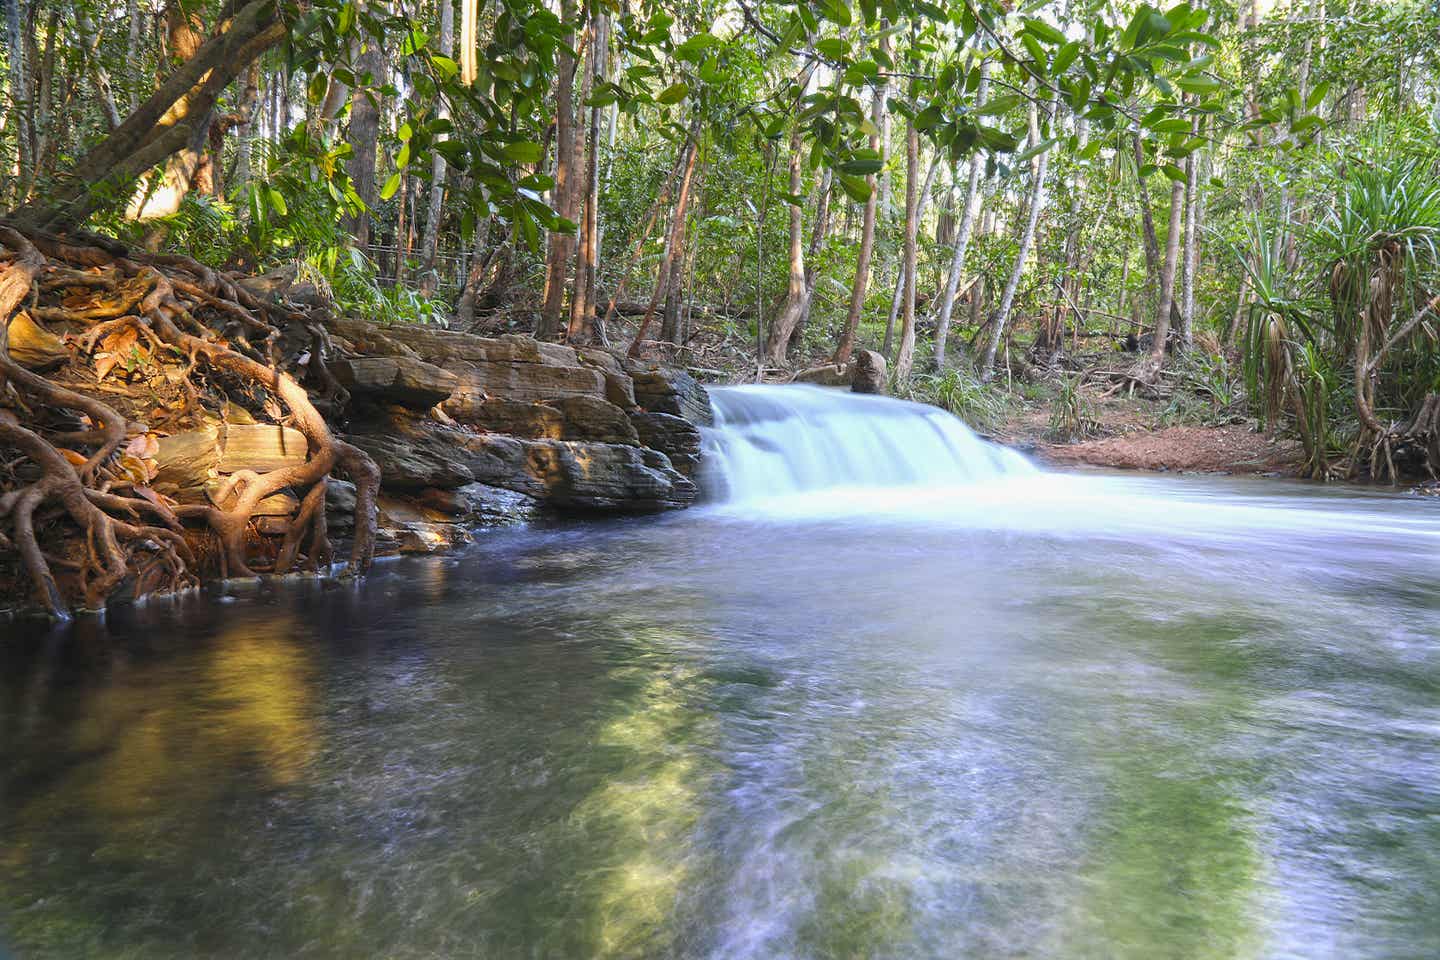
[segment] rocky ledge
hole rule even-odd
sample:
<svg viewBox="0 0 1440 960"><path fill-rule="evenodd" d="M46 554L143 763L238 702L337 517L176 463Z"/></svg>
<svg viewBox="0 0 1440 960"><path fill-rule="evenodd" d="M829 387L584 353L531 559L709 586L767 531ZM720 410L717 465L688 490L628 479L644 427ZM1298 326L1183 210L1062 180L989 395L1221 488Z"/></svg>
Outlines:
<svg viewBox="0 0 1440 960"><path fill-rule="evenodd" d="M701 441L698 426L710 423L709 399L704 387L685 371L648 361L636 361L599 347L573 347L516 335L489 338L431 327L376 324L344 317L328 323L332 346L341 357L329 367L347 396L344 438L370 455L381 469L380 546L403 552L430 552L464 540L475 527L551 515L633 514L684 508L695 500ZM341 494L336 520L346 512Z"/></svg>

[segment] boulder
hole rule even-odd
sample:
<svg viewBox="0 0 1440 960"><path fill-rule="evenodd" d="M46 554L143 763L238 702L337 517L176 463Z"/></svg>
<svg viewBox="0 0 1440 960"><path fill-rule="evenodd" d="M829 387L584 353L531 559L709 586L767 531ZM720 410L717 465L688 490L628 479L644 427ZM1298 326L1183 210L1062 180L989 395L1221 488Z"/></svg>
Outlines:
<svg viewBox="0 0 1440 960"><path fill-rule="evenodd" d="M885 394L887 390L887 368L885 359L881 354L868 350L856 350L850 364L851 386L852 392L870 394Z"/></svg>
<svg viewBox="0 0 1440 960"><path fill-rule="evenodd" d="M646 411L665 413L686 418L693 423L708 426L713 422L708 393L700 383L683 370L636 363L629 368L637 404Z"/></svg>
<svg viewBox="0 0 1440 960"><path fill-rule="evenodd" d="M698 428L686 419L669 414L646 411L633 413L629 416L643 445L665 454L675 469L688 478L693 479L700 463L702 438Z"/></svg>
<svg viewBox="0 0 1440 960"><path fill-rule="evenodd" d="M452 373L426 361L403 357L360 357L335 361L330 368L336 378L352 395L384 403L400 404L419 409L427 409L448 398L458 385L458 378Z"/></svg>

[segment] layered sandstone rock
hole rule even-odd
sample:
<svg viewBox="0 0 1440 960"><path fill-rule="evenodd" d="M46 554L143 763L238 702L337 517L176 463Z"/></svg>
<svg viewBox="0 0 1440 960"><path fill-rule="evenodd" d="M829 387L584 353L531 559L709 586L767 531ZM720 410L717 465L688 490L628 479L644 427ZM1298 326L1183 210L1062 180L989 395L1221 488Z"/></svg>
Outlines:
<svg viewBox="0 0 1440 960"><path fill-rule="evenodd" d="M463 519L503 520L545 509L569 512L648 512L687 506L697 496L693 477L700 459L700 436L695 424L710 422L709 399L703 386L685 373L651 362L633 362L596 347L573 348L513 335L489 338L421 326L382 326L344 318L330 323L335 344L346 356L330 364L333 372L354 398L348 439L376 459L385 495L419 500L432 512L447 502ZM416 515L387 525L401 549L418 549L445 531L414 525L445 522ZM495 490L523 501L497 505ZM475 505L475 490L490 491L483 507ZM387 516L400 517L398 506Z"/></svg>

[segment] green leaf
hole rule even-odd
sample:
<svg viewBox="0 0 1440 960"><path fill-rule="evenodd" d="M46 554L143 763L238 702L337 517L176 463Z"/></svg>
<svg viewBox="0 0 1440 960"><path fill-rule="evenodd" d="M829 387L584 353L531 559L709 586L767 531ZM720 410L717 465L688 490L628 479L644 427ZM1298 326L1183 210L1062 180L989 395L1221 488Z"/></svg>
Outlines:
<svg viewBox="0 0 1440 960"><path fill-rule="evenodd" d="M1053 45L1062 45L1066 43L1065 35L1058 29L1050 24L1035 18L1024 18L1024 29L1034 35L1037 39Z"/></svg>
<svg viewBox="0 0 1440 960"><path fill-rule="evenodd" d="M819 14L826 19L842 27L849 27L853 20L851 12L844 0L818 0Z"/></svg>
<svg viewBox="0 0 1440 960"><path fill-rule="evenodd" d="M818 41L815 45L815 50L823 56L833 60L843 58L849 51L849 46L844 40L837 38L828 38Z"/></svg>
<svg viewBox="0 0 1440 960"><path fill-rule="evenodd" d="M328 76L323 72L317 71L310 77L307 87L308 100L313 104L319 104L324 98L328 85Z"/></svg>
<svg viewBox="0 0 1440 960"><path fill-rule="evenodd" d="M689 87L685 82L681 81L674 84L667 88L656 98L658 103L665 105L673 105L685 99L689 92Z"/></svg>
<svg viewBox="0 0 1440 960"><path fill-rule="evenodd" d="M1321 81L1310 93L1305 102L1305 106L1307 110L1314 110L1323 102L1330 89L1330 83L1327 81Z"/></svg>
<svg viewBox="0 0 1440 960"><path fill-rule="evenodd" d="M418 27L410 31L401 45L401 56L411 56L423 49L428 41L428 35Z"/></svg>
<svg viewBox="0 0 1440 960"><path fill-rule="evenodd" d="M520 141L506 144L501 148L501 152L506 159L516 163L538 163L544 158L544 147L539 143L528 141Z"/></svg>
<svg viewBox="0 0 1440 960"><path fill-rule="evenodd" d="M1211 78L1202 76L1195 77L1183 77L1175 79L1175 85L1185 92L1202 95L1224 88L1225 84Z"/></svg>
<svg viewBox="0 0 1440 960"><path fill-rule="evenodd" d="M1018 106L1024 102L1024 97L1019 94L1004 94L992 97L972 112L977 116L992 116L1005 113Z"/></svg>
<svg viewBox="0 0 1440 960"><path fill-rule="evenodd" d="M1188 133L1191 127L1190 121L1185 118L1170 118L1145 125L1151 130L1159 134Z"/></svg>
<svg viewBox="0 0 1440 960"><path fill-rule="evenodd" d="M273 187L267 187L267 194L270 205L278 215L283 216L288 215L288 210L286 202L283 196L279 190Z"/></svg>
<svg viewBox="0 0 1440 960"><path fill-rule="evenodd" d="M883 161L871 159L852 159L839 164L838 171L844 174L860 176L878 173L883 169Z"/></svg>
<svg viewBox="0 0 1440 960"><path fill-rule="evenodd" d="M674 53L678 59L689 62L698 62L706 51L722 43L721 39L707 32L696 35L688 39L676 47Z"/></svg>
<svg viewBox="0 0 1440 960"><path fill-rule="evenodd" d="M392 198L398 190L401 182L401 173L398 171L391 175L382 188L380 195L379 200L386 201Z"/></svg>
<svg viewBox="0 0 1440 960"><path fill-rule="evenodd" d="M870 199L873 189L868 181L862 177L850 175L842 172L836 175L844 192L853 200L857 202L864 202Z"/></svg>
<svg viewBox="0 0 1440 960"><path fill-rule="evenodd" d="M431 56L431 63L440 75L442 80L449 80L455 77L459 71L458 65L455 60L447 56L435 54Z"/></svg>
<svg viewBox="0 0 1440 960"><path fill-rule="evenodd" d="M1048 138L1027 149L1013 157L1013 162L1017 164L1027 161L1050 149L1057 141L1053 138Z"/></svg>
<svg viewBox="0 0 1440 960"><path fill-rule="evenodd" d="M1162 173L1173 182L1182 183L1186 182L1186 175L1183 169L1173 164L1164 164L1159 168Z"/></svg>
<svg viewBox="0 0 1440 960"><path fill-rule="evenodd" d="M1080 52L1080 45L1078 41L1072 41L1064 45L1056 55L1052 68L1052 72L1057 75L1062 73L1071 66L1078 57Z"/></svg>

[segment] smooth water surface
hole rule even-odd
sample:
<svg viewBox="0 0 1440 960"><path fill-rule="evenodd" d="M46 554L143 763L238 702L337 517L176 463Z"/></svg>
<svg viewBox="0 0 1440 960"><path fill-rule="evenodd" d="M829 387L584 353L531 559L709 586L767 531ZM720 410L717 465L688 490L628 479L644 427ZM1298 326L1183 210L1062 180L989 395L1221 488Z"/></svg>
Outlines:
<svg viewBox="0 0 1440 960"><path fill-rule="evenodd" d="M395 562L360 587L317 583L258 588L258 597L149 606L53 633L13 628L0 648L0 945L21 957L457 957L1436 958L1440 949L1440 515L1431 502L1265 481L1044 474L1003 464L989 476L879 488L860 482L619 523L491 533L462 558Z"/></svg>

